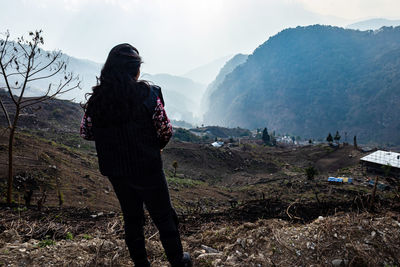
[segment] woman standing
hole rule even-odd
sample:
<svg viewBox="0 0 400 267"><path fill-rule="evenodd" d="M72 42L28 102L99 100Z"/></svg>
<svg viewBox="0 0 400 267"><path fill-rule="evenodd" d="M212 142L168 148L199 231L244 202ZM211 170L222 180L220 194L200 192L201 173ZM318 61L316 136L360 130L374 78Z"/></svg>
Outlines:
<svg viewBox="0 0 400 267"><path fill-rule="evenodd" d="M81 127L81 136L86 139L95 141L99 164L100 172L108 177L119 200L124 217L125 229L125 239L131 256L136 266L150 266L147 256L143 228L145 221L143 205L145 205L160 234L160 238L168 259L172 266L192 266L191 259L188 253L183 253L178 227L178 218L171 204L166 180L164 175L160 150L167 144L172 134L172 127L166 115L164 108L164 102L160 88L138 80L142 61L137 49L128 44L121 44L114 47L110 52L102 70L98 84L94 88L84 108L85 112Z"/></svg>

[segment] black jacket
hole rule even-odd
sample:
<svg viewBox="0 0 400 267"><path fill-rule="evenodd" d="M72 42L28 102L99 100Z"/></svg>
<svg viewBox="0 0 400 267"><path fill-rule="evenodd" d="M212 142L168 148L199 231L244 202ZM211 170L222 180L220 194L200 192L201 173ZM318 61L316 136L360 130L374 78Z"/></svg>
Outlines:
<svg viewBox="0 0 400 267"><path fill-rule="evenodd" d="M151 86L149 95L135 112L135 114L131 114L130 118L127 123L121 125L104 127L96 127L95 120L93 123L93 131L99 163L100 172L106 176L132 176L138 186L144 186L154 184L154 179L158 179L158 175L162 170L162 163L160 151L160 147L155 128L152 120L152 116L157 102L157 96L164 102L162 97L161 88L157 86Z"/></svg>

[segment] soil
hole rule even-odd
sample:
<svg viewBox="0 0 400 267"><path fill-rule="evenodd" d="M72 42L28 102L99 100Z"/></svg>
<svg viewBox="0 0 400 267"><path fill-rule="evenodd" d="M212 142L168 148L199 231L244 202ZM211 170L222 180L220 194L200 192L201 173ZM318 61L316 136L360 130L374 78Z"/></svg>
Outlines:
<svg viewBox="0 0 400 267"><path fill-rule="evenodd" d="M400 262L398 251L400 247L400 213L386 212L377 214L365 213L339 213L326 217L321 216L304 224L300 224L278 219L259 219L252 222L244 222L240 220L217 220L200 218L195 215L189 220L181 219L180 228L184 249L191 252L195 266L293 266L304 265L325 266L329 265L338 266L398 266ZM0 265L13 266L133 266L123 239L123 223L121 217L114 213L100 213L94 218L93 211L70 208L47 208L40 212L33 209L17 211L1 207L0 212L1 229L0 238ZM148 221L145 230L147 252L153 266L168 266L155 227Z"/></svg>

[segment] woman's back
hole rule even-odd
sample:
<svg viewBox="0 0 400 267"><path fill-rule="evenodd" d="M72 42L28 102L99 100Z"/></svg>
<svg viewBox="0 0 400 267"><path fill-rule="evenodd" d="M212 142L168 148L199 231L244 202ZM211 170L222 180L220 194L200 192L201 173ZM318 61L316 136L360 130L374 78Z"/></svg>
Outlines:
<svg viewBox="0 0 400 267"><path fill-rule="evenodd" d="M108 123L104 121L99 124L93 119L93 132L96 142L96 148L99 159L99 165L101 173L106 176L115 176L132 175L139 177L153 176L154 173L162 171L162 166L159 143L153 121L152 116L157 103L157 98L160 93L159 87L151 86L149 96L143 99L143 103L138 103L135 109L130 109L128 114L124 114L125 118L121 121L116 118ZM150 179L138 179L137 183L141 185L152 184L155 182Z"/></svg>

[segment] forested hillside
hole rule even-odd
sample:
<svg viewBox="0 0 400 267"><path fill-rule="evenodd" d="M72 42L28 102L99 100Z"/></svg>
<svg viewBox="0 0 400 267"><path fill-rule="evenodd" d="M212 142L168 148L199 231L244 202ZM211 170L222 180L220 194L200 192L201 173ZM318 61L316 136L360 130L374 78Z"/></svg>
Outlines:
<svg viewBox="0 0 400 267"><path fill-rule="evenodd" d="M377 31L356 31L336 27L315 25L284 30L257 48L245 63L236 68L209 97L210 107L205 116L205 123L234 127L255 128L264 126L282 133L290 133L304 137L325 138L328 132L339 131L358 136L362 143L374 142L399 144L400 110L400 27L384 27Z"/></svg>
<svg viewBox="0 0 400 267"><path fill-rule="evenodd" d="M247 60L248 56L248 55L241 54L237 54L232 58L228 61L225 64L221 69L218 74L214 81L209 84L202 98L201 103L201 108L203 112L203 113L208 110L209 106L209 99L211 95L225 79L226 75L230 74L238 65L242 64Z"/></svg>

